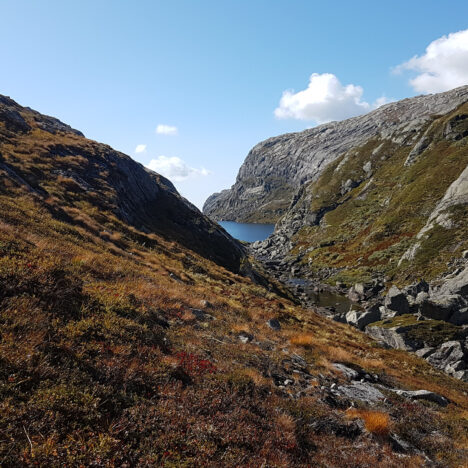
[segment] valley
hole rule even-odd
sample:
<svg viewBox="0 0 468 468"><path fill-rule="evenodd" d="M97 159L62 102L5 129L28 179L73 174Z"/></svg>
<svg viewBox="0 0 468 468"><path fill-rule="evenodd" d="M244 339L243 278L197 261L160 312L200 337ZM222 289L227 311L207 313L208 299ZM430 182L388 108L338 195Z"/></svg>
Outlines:
<svg viewBox="0 0 468 468"><path fill-rule="evenodd" d="M270 466L275 467L340 466L431 467L462 466L467 456L467 385L413 353L389 347L347 324L323 316L299 296L304 285L298 282L293 295L283 282L286 277L308 278L309 256L292 256L309 248L309 236L280 240L286 234L277 227L273 236L248 246L239 242L179 195L171 182L106 145L90 140L62 122L0 97L0 465L5 466ZM336 285L338 267L318 263L322 276L317 284L328 311L337 294L346 292L349 270L342 270L342 285ZM368 283L363 283L363 295L357 302L366 311ZM459 282L455 273L452 283L442 282L454 292ZM335 284L328 294L323 288L328 279ZM393 310L393 297L388 304L384 298L385 309ZM444 330L431 338L444 341ZM329 241L319 249L330 249L336 246Z"/></svg>
<svg viewBox="0 0 468 468"><path fill-rule="evenodd" d="M259 144L248 155L231 190L210 197L203 209L213 217L262 220L270 207L269 197L284 198L269 180L274 176L282 191L293 180L299 181L299 189L289 188L291 202L275 214L276 226L272 237L251 244L251 253L280 281L293 286L292 291L305 307L312 307L336 321L350 324L366 331L383 345L415 352L440 369L459 379L468 381L468 211L468 86L440 94L417 97L386 105L364 116L320 126L298 134L283 135ZM333 299L324 308L319 299L328 295Z"/></svg>

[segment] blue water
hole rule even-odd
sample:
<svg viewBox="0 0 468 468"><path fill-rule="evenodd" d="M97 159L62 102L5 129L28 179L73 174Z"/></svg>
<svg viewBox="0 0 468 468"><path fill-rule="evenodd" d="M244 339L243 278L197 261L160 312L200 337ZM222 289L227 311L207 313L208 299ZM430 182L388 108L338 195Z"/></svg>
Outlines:
<svg viewBox="0 0 468 468"><path fill-rule="evenodd" d="M262 224L244 223L240 223L229 221L220 221L219 224L233 237L239 240L250 242L254 242L258 240L263 240L270 236L273 232L274 228L274 224Z"/></svg>

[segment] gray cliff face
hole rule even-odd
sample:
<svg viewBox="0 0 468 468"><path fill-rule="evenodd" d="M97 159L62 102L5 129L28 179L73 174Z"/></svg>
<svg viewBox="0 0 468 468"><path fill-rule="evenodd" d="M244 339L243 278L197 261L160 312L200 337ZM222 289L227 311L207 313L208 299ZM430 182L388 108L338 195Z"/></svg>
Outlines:
<svg viewBox="0 0 468 468"><path fill-rule="evenodd" d="M276 222L287 210L295 193L307 182L315 181L327 165L343 154L356 147L361 146L373 138L391 141L399 145L413 147L414 151L408 164L425 148L426 141L420 141L421 133L436 116L448 113L463 103L468 99L468 85L443 93L416 97L385 105L365 115L356 117L339 122L332 122L301 132L282 135L268 139L256 145L249 153L238 174L236 182L230 189L214 194L208 198L203 208L204 213L216 220L231 220L241 222Z"/></svg>

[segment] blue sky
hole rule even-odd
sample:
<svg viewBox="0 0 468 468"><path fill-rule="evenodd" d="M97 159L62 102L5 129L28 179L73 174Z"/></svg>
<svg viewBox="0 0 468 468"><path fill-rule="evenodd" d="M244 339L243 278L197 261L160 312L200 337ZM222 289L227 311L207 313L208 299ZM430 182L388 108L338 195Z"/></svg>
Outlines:
<svg viewBox="0 0 468 468"><path fill-rule="evenodd" d="M320 1L231 0L166 1L82 0L74 2L59 0L0 0L0 94L8 95L22 104L57 117L84 132L86 136L108 144L142 162L172 175L180 192L199 207L210 193L230 186L250 148L263 139L285 132L298 131L324 121L372 109L378 98L397 99L458 85L468 77L468 57L465 36L455 36L435 45L435 62L426 53L426 47L440 37L468 29L468 1L456 0L447 3L434 0L381 2L371 1ZM317 95L326 88L335 101L317 105ZM174 127L171 134L155 132L158 125ZM297 94L307 89L312 73L317 74L308 92ZM136 145L146 145L145 151L135 153ZM459 54L447 59L446 48ZM399 75L391 69L404 63ZM281 100L285 90L293 90Z"/></svg>

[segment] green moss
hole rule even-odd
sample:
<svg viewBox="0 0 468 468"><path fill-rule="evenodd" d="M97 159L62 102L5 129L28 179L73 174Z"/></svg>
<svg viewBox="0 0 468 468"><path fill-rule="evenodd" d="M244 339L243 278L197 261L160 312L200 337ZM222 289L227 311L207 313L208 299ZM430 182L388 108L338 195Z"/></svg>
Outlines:
<svg viewBox="0 0 468 468"><path fill-rule="evenodd" d="M371 324L371 326L376 326L384 328L409 327L406 333L409 339L418 342L423 343L428 346L438 346L444 342L456 339L460 337L460 328L452 324L443 321L431 320L426 320L418 321L415 315L409 314L405 314L393 318L384 320Z"/></svg>

